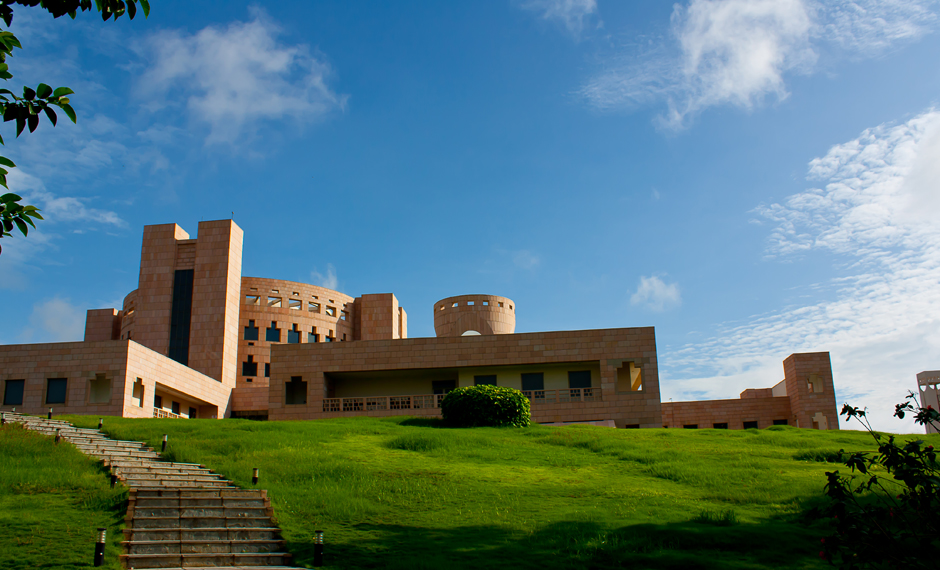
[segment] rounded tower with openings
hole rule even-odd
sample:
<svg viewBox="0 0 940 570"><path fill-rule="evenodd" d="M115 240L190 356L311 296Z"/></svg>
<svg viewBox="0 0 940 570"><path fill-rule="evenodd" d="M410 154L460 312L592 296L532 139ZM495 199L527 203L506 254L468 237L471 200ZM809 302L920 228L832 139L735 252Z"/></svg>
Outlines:
<svg viewBox="0 0 940 570"><path fill-rule="evenodd" d="M434 324L437 337L454 337L474 335L511 334L515 328L515 303L509 298L492 295L462 295L442 299L434 304Z"/></svg>

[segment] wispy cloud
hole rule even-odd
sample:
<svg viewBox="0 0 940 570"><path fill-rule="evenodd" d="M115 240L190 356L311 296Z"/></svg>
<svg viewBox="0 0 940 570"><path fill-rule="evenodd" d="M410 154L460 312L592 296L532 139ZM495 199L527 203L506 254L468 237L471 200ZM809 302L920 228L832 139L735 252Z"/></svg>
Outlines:
<svg viewBox="0 0 940 570"><path fill-rule="evenodd" d="M68 298L55 297L35 304L29 318L29 323L21 332L19 336L19 342L54 342L79 341L83 339L86 311L78 306L73 305Z"/></svg>
<svg viewBox="0 0 940 570"><path fill-rule="evenodd" d="M338 290L338 280L335 268L332 264L328 264L327 267L326 274L322 274L316 270L311 271L311 278L313 282L319 286L334 290Z"/></svg>
<svg viewBox="0 0 940 570"><path fill-rule="evenodd" d="M541 19L554 22L564 27L566 31L576 38L580 38L581 34L596 16L597 10L596 0L527 0L521 3L521 8L538 13ZM599 19L596 25L600 25Z"/></svg>
<svg viewBox="0 0 940 570"><path fill-rule="evenodd" d="M771 224L767 256L792 260L818 252L837 257L841 276L832 279L833 298L809 304L792 306L738 323L726 324L715 338L663 355L667 376L682 378L663 385L680 398L704 390L706 397L733 397L743 388L766 386L782 377L781 360L792 352L831 351L838 401L872 407L876 428L898 431L914 429L910 421L901 423L890 419L893 408L915 384L915 373L936 368L940 344L940 230L934 222L940 214L936 171L940 158L940 111L930 110L900 125L884 125L864 131L857 139L832 147L827 154L809 163L809 179L823 184L794 195L782 203L759 206L754 213Z"/></svg>
<svg viewBox="0 0 940 570"><path fill-rule="evenodd" d="M191 35L180 31L166 31L153 35L144 44L140 54L149 61L149 66L140 79L139 90L153 101L151 107L158 113L175 113L180 106L185 107L193 121L208 124L207 143L235 143L263 122L288 120L300 124L320 119L327 113L345 107L346 97L335 92L326 82L332 71L329 65L306 45L285 43L280 40L281 29L260 10L255 10L250 22L234 22L225 27L209 26Z"/></svg>
<svg viewBox="0 0 940 570"><path fill-rule="evenodd" d="M645 307L656 312L660 312L681 306L681 294L678 284L674 283L668 284L656 276L641 276L637 290L631 296L630 301L632 305Z"/></svg>
<svg viewBox="0 0 940 570"><path fill-rule="evenodd" d="M675 5L668 34L631 43L578 91L591 105L599 109L627 109L650 104L664 104L666 108L657 120L666 128L679 129L702 110L717 105L732 105L749 110L767 100L784 100L788 95L786 80L788 73L812 73L822 52L828 57L871 57L902 41L915 39L931 31L937 20L935 0L691 0L687 5Z"/></svg>
<svg viewBox="0 0 940 570"><path fill-rule="evenodd" d="M513 264L518 268L528 270L534 269L540 265L540 257L528 250L519 250L512 253Z"/></svg>
<svg viewBox="0 0 940 570"><path fill-rule="evenodd" d="M30 203L40 208L43 219L42 223L73 222L88 222L107 226L126 227L127 223L114 212L90 207L85 204L93 199L68 196L58 196L47 190L43 182L39 179L18 169L13 169L8 175L8 181L11 188L15 188L24 198L24 203Z"/></svg>

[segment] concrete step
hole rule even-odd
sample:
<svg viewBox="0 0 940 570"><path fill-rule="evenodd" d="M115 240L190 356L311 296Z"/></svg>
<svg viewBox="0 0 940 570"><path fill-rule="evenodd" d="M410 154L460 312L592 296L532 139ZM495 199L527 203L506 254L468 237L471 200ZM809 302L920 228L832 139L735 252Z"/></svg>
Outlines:
<svg viewBox="0 0 940 570"><path fill-rule="evenodd" d="M135 516L132 521L133 529L157 529L180 528L196 529L201 528L256 528L269 526L271 521L269 516L227 518L223 517L184 517L180 516L166 517L151 517Z"/></svg>
<svg viewBox="0 0 940 570"><path fill-rule="evenodd" d="M131 506L137 509L144 508L256 508L265 508L269 506L267 499L260 498L146 498L138 498L131 502Z"/></svg>
<svg viewBox="0 0 940 570"><path fill-rule="evenodd" d="M127 554L197 554L240 553L262 553L281 552L285 543L283 540L189 540L173 541L158 540L154 541L126 541L122 543Z"/></svg>
<svg viewBox="0 0 940 570"><path fill-rule="evenodd" d="M275 541L280 539L280 529L270 526L252 528L248 527L236 528L217 527L195 528L181 528L177 527L154 529L128 528L122 529L127 542L167 541L171 542L190 541L207 541L224 540L247 541L257 540L268 541Z"/></svg>
<svg viewBox="0 0 940 570"><path fill-rule="evenodd" d="M124 479L124 484L129 487L152 490L157 489L206 489L229 488L233 485L231 482L222 480L210 481L165 480L157 479Z"/></svg>
<svg viewBox="0 0 940 570"><path fill-rule="evenodd" d="M197 464L160 461L150 459L132 458L126 458L114 457L109 460L108 465L115 467L147 467L156 466L161 467L188 468L205 468L204 466Z"/></svg>
<svg viewBox="0 0 940 570"><path fill-rule="evenodd" d="M143 507L136 505L133 510L133 519L144 517L204 518L208 517L229 519L234 518L257 518L270 517L271 513L266 506L249 507L201 506L173 507Z"/></svg>
<svg viewBox="0 0 940 570"><path fill-rule="evenodd" d="M254 498L267 499L266 491L261 489L244 489L236 488L216 491L157 490L159 491L150 491L144 490L132 491L131 499L135 500L151 498L159 498L164 499L169 498L192 499L220 498L227 499L244 498L242 499Z"/></svg>
<svg viewBox="0 0 940 570"><path fill-rule="evenodd" d="M212 473L210 469L199 467L191 467L187 468L179 467L165 467L160 463L155 463L148 466L141 466L115 467L111 470L131 474L193 474Z"/></svg>
<svg viewBox="0 0 940 570"><path fill-rule="evenodd" d="M239 567L248 566L269 566L276 565L281 566L290 561L290 554L280 552L276 553L244 553L222 554L127 554L121 555L121 559L127 568L170 568L177 567L190 568L196 566L215 568L229 566Z"/></svg>

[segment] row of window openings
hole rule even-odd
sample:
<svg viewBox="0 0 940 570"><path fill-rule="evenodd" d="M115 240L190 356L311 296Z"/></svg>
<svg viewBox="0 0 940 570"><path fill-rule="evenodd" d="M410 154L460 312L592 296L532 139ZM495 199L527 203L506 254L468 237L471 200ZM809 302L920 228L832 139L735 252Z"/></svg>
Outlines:
<svg viewBox="0 0 940 570"><path fill-rule="evenodd" d="M181 415L181 404L175 401L171 401L171 412L176 415ZM156 395L154 397L154 408L159 409L163 409L162 396ZM189 407L188 412L188 418L196 418L198 414L196 408Z"/></svg>
<svg viewBox="0 0 940 570"><path fill-rule="evenodd" d="M451 304L451 308L459 307L459 302L454 302ZM467 301L466 304L468 306L474 306L476 302L472 301ZM505 307L503 302L497 302L497 307L501 308ZM489 306L489 301L482 301L481 304L483 306ZM439 310L443 310L447 307L443 303L439 308ZM512 311L514 306L511 303L508 308Z"/></svg>
<svg viewBox="0 0 940 570"><path fill-rule="evenodd" d="M269 293L280 294L279 289L271 289ZM292 292L292 296L296 297L300 297L300 292ZM319 296L311 294L311 299L319 300ZM260 295L248 295L247 298L258 297L260 298ZM257 292L258 288L253 287L249 290ZM335 303L335 300L329 299L329 303ZM345 308L347 304L344 302L343 307Z"/></svg>
<svg viewBox="0 0 940 570"><path fill-rule="evenodd" d="M759 429L758 421L743 421L743 429ZM728 423L724 422L725 423L713 423L712 428L715 429L728 429ZM772 421L772 425L788 425L788 419L777 419ZM685 429L697 429L699 428L698 424L686 424L682 426ZM662 427L668 427L667 425Z"/></svg>
<svg viewBox="0 0 940 570"><path fill-rule="evenodd" d="M534 373L521 373L521 379L522 391L537 391L544 390L544 373L540 372ZM569 388L576 389L591 388L591 373L588 369L583 371L568 371L568 380ZM474 375L474 385L497 385L497 375ZM439 392L435 391L435 393L445 393Z"/></svg>
<svg viewBox="0 0 940 570"><path fill-rule="evenodd" d="M282 298L278 297L268 296L265 306L268 308L282 308ZM304 301L297 299L288 299L288 309L302 311L304 306ZM246 305L261 306L262 297L251 295L246 296ZM317 302L307 301L307 312L321 313L321 304ZM326 306L322 308L325 315L329 317L337 317L337 308L332 306ZM338 312L341 320L348 320L349 314L345 309ZM328 302L334 303L333 299Z"/></svg>
<svg viewBox="0 0 940 570"><path fill-rule="evenodd" d="M281 329L277 327L277 321L272 321L271 326L266 327L265 336L265 342L281 342ZM259 329L255 324L255 320L249 320L248 325L244 327L244 340L251 341L259 341ZM291 329L287 331L287 343L300 343L303 331L299 329L297 324L293 323ZM320 342L320 336L317 331L317 327L313 326L307 334L307 343L315 343ZM328 329L328 334L323 335L323 342L334 342L337 340L332 329ZM348 336L344 332L339 341L346 341Z"/></svg>
<svg viewBox="0 0 940 570"><path fill-rule="evenodd" d="M89 404L109 403L111 399L111 381L102 374L98 374L95 379L89 381ZM68 378L47 378L45 405L67 404ZM3 405L8 406L22 405L24 400L25 380L18 379L5 381L3 397ZM140 408L142 405L144 387L139 377L134 385L134 397ZM171 405L171 410L175 415L180 415L180 403L173 401ZM162 408L162 396L154 395L154 408ZM189 411L189 418L196 418L197 410L190 406Z"/></svg>

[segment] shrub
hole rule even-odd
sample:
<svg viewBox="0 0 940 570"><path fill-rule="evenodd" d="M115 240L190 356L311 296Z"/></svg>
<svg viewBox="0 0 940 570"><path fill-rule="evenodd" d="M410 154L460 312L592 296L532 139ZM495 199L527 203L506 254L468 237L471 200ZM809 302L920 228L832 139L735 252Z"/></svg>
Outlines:
<svg viewBox="0 0 940 570"><path fill-rule="evenodd" d="M456 427L503 426L524 427L530 424L530 402L520 391L511 388L488 385L478 386L458 388L448 393L441 403L442 416L446 424Z"/></svg>
<svg viewBox="0 0 940 570"><path fill-rule="evenodd" d="M863 451L849 452L841 451L843 462L854 474L847 476L840 475L839 471L827 472L828 482L826 489L829 504L815 515L828 520L834 532L823 539L820 556L844 570L871 568L891 568L920 569L937 568L936 553L940 547L940 468L934 447L919 440L900 442L892 435L886 438L872 429L866 411L845 404L841 413L850 419L855 418L871 434L878 446L877 452ZM917 424L939 426L940 414L929 406L924 408L917 405L916 394L910 393L907 403L897 404L895 415L900 418L911 412Z"/></svg>

